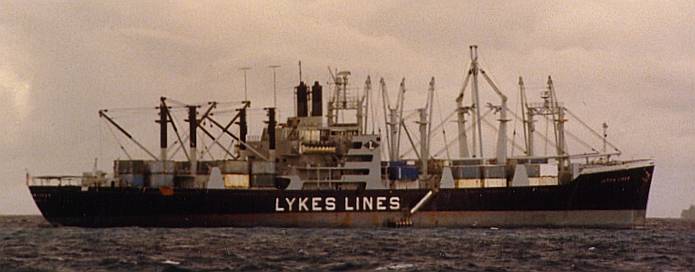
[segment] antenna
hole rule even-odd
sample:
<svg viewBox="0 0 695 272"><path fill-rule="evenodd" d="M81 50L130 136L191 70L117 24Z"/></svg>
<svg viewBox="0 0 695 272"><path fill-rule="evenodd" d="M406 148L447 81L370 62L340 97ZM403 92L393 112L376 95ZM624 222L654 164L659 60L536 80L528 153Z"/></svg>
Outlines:
<svg viewBox="0 0 695 272"><path fill-rule="evenodd" d="M607 153L607 132L608 126L606 122L605 121L602 125L603 131L603 153Z"/></svg>
<svg viewBox="0 0 695 272"><path fill-rule="evenodd" d="M273 95L274 93L273 102L273 107L276 108L277 108L277 99L276 80L276 69L280 67L280 65L271 65L267 67L271 68L273 71ZM301 69L299 70L301 71ZM301 72L299 73L301 74Z"/></svg>
<svg viewBox="0 0 695 272"><path fill-rule="evenodd" d="M251 69L251 67L242 67L238 69L242 71L243 71L244 79L244 100L247 101L248 101L247 83L247 71Z"/></svg>
<svg viewBox="0 0 695 272"><path fill-rule="evenodd" d="M299 73L299 81L302 82L302 72L301 59L298 63Z"/></svg>

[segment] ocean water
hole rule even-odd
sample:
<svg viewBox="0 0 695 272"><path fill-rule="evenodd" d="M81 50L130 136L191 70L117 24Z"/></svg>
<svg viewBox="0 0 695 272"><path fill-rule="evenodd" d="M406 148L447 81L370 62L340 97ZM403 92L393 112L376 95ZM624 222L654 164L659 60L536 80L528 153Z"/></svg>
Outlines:
<svg viewBox="0 0 695 272"><path fill-rule="evenodd" d="M39 216L0 217L0 271L442 271L454 270L463 271L695 271L695 223L678 220L650 219L645 227L629 229L531 228L511 229L500 228L460 229L437 228L433 229L295 229L273 228L203 228L181 229L131 228L92 229L50 226Z"/></svg>

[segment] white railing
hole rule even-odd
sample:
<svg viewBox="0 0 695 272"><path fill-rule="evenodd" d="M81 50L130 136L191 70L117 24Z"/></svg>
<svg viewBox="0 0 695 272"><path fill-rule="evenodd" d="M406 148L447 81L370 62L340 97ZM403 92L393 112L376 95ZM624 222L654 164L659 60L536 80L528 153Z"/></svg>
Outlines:
<svg viewBox="0 0 695 272"><path fill-rule="evenodd" d="M82 186L83 182L83 176L42 176L30 177L28 176L26 182L27 186Z"/></svg>

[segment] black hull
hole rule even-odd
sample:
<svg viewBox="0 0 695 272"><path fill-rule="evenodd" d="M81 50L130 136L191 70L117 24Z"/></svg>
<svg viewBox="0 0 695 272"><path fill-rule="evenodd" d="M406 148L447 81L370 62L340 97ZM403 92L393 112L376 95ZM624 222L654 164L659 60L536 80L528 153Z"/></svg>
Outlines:
<svg viewBox="0 0 695 272"><path fill-rule="evenodd" d="M68 226L101 227L138 226L147 227L239 227L256 226L296 227L373 227L406 224L418 227L447 226L603 226L628 227L644 223L653 166L582 175L570 183L556 186L456 189L441 189L414 214L408 212L430 191L425 189L409 190L315 191L176 189L173 195L166 195L156 189L114 188L90 188L85 191L75 186L30 186L30 191L43 215L51 224Z"/></svg>

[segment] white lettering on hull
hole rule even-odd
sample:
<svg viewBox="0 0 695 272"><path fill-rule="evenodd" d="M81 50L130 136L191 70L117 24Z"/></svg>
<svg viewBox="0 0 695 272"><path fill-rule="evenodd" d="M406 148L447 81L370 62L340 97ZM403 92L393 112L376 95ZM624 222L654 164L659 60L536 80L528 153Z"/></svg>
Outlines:
<svg viewBox="0 0 695 272"><path fill-rule="evenodd" d="M381 211L386 210L386 208L385 204L386 198L384 197L377 197L376 200L377 198L376 208Z"/></svg>
<svg viewBox="0 0 695 272"><path fill-rule="evenodd" d="M308 198L299 198L299 211L309 211L309 209L307 205L307 202Z"/></svg>
<svg viewBox="0 0 695 272"><path fill-rule="evenodd" d="M397 198L393 198L393 197L389 199L389 208L392 210L399 210L400 208L400 199L396 197Z"/></svg>
<svg viewBox="0 0 695 272"><path fill-rule="evenodd" d="M396 196L387 197L385 196L380 196L376 197L356 197L352 198L348 197L344 197L342 205L338 204L335 197L293 197L275 198L275 212L290 212L294 211L305 212L336 211L396 211L400 210L400 197Z"/></svg>
<svg viewBox="0 0 695 272"><path fill-rule="evenodd" d="M279 198L275 198L275 211L280 212L285 211L284 207L280 207L279 202L280 202Z"/></svg>
<svg viewBox="0 0 695 272"><path fill-rule="evenodd" d="M335 211L336 207L335 202L336 199L333 197L327 197L325 201L325 209L328 211Z"/></svg>
<svg viewBox="0 0 695 272"><path fill-rule="evenodd" d="M286 198L285 200L286 200L288 207L288 211L292 211L292 207L294 202L295 202L296 199L295 198L289 199Z"/></svg>
<svg viewBox="0 0 695 272"><path fill-rule="evenodd" d="M347 197L345 197L345 206L344 206L346 211L353 211L354 209L354 207L350 205L349 198Z"/></svg>

